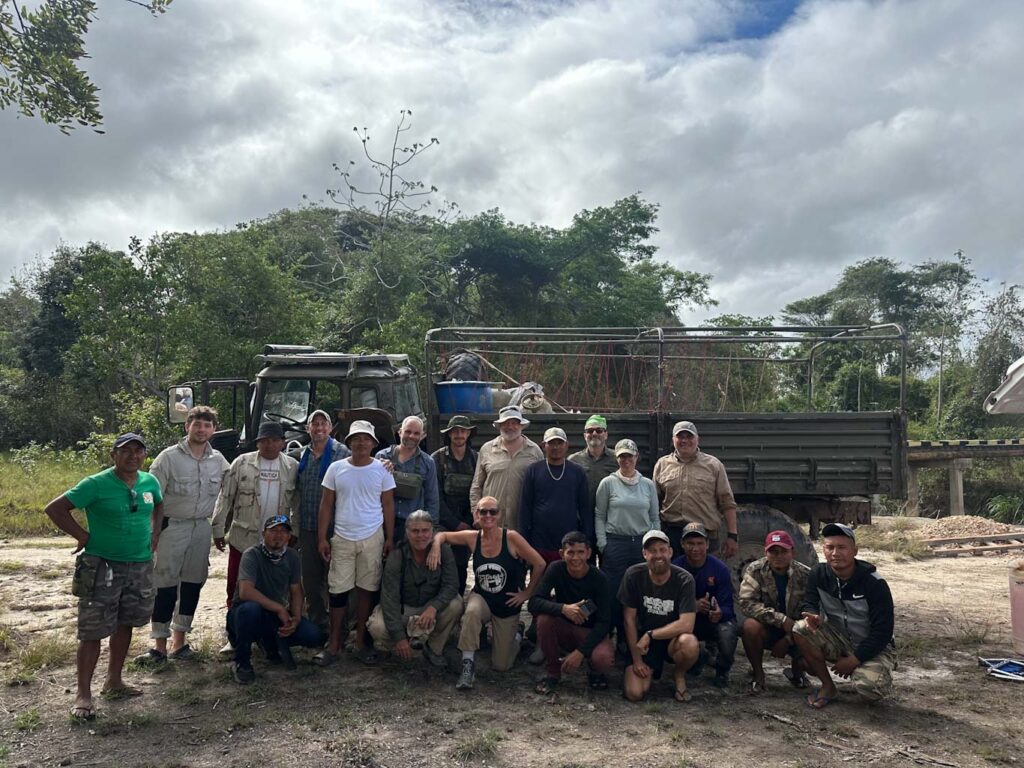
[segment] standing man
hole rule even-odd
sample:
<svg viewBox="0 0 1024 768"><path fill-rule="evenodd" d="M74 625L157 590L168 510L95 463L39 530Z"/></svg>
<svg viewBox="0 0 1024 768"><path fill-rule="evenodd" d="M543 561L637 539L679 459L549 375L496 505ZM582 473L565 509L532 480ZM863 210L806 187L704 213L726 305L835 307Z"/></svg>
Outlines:
<svg viewBox="0 0 1024 768"><path fill-rule="evenodd" d="M446 444L431 455L435 465L439 490L439 520L441 529L447 531L458 531L471 530L473 523L473 516L470 501L470 491L477 462L477 454L471 447L470 440L475 429L468 417L461 415L451 416L447 428L442 430ZM468 546L453 545L452 549L458 574L459 594L464 594L467 580L467 570L470 554Z"/></svg>
<svg viewBox="0 0 1024 768"><path fill-rule="evenodd" d="M545 458L539 446L524 435L522 429L530 423L517 406L507 406L499 411L498 419L492 424L500 432L499 436L484 444L480 450L476 470L470 492L471 507L475 509L483 497L488 496L496 498L505 515L504 526L518 531L521 487L526 470L532 464Z"/></svg>
<svg viewBox="0 0 1024 768"><path fill-rule="evenodd" d="M674 556L681 556L680 543L684 526L691 522L701 523L707 531L709 552L719 554L724 560L732 557L738 548L737 506L723 465L719 460L699 450L699 437L695 425L689 421L679 421L673 427L674 452L659 459L655 465L653 475L661 506L662 529L672 543Z"/></svg>
<svg viewBox="0 0 1024 768"><path fill-rule="evenodd" d="M382 462L374 460L373 453L378 444L372 423L362 420L354 420L345 441L352 455L329 466L324 479L318 523L318 549L324 561L329 564L328 582L330 613L330 635L327 647L313 658L319 666L328 666L336 661L341 652L349 594L354 587L357 594L356 610L357 614L355 654L362 661L373 664L377 657L366 644L366 629L374 595L380 587L384 559L393 549L395 521L394 491L396 482Z"/></svg>
<svg viewBox="0 0 1024 768"><path fill-rule="evenodd" d="M704 526L699 523L691 523L683 528L682 545L684 555L674 560L673 564L685 570L693 578L697 597L695 623L693 632L699 641L716 650L714 657L715 674L713 684L720 688L727 688L729 673L734 662L738 631L733 601L733 590L731 573L727 565L717 558L708 554L708 540ZM706 650L688 673L692 676L699 676L708 655Z"/></svg>
<svg viewBox="0 0 1024 768"><path fill-rule="evenodd" d="M318 550L318 522L323 480L330 465L349 456L351 452L344 444L330 437L332 424L330 416L323 410L316 410L307 418L307 431L310 436L310 442L302 452L297 469L297 488L299 539L299 550L306 615L325 635L329 632L327 575L328 569Z"/></svg>
<svg viewBox="0 0 1024 768"><path fill-rule="evenodd" d="M890 589L873 564L856 559L857 548L853 529L844 524L832 523L822 528L824 561L810 571L802 612L803 619L794 625L793 636L810 672L821 680L821 688L807 698L807 704L821 710L837 698L838 690L829 673L828 664L832 662L834 674L852 680L857 695L869 702L876 702L892 694L892 671L895 667L894 608Z"/></svg>
<svg viewBox="0 0 1024 768"><path fill-rule="evenodd" d="M611 627L611 598L608 581L602 572L589 565L591 549L589 540L580 531L571 531L562 536L561 561L546 568L539 588L529 602L529 609L536 619L538 639L546 666L546 676L535 686L536 693L550 694L558 684L562 674L572 674L586 661L588 665L588 686L596 691L608 688L607 673L614 667L614 649L608 637Z"/></svg>
<svg viewBox="0 0 1024 768"><path fill-rule="evenodd" d="M766 648L778 659L788 654L792 657L791 667L783 671L791 684L798 688L807 687L805 666L796 648L792 633L805 597L810 568L794 558L794 544L790 535L785 531L779 530L768 533L765 542L765 556L749 564L744 572L739 593L739 606L746 617L742 629L742 639L745 653L751 665L752 677L750 693L757 696L767 690L763 664L763 655Z"/></svg>
<svg viewBox="0 0 1024 768"><path fill-rule="evenodd" d="M580 466L586 473L589 491L589 505L592 515L596 507L597 489L603 479L619 470L615 454L607 448L608 436L606 417L594 414L588 418L584 427L585 449L571 454L568 458L572 462Z"/></svg>
<svg viewBox="0 0 1024 768"><path fill-rule="evenodd" d="M116 437L111 455L113 467L83 479L73 488L49 503L44 511L56 526L76 540L78 555L71 592L79 598L78 615L77 690L71 716L79 720L93 720L96 714L91 691L91 682L100 653L101 639L109 637L109 663L102 695L113 698L140 695L142 691L123 682L122 671L134 628L144 626L152 616L155 594L153 583L152 553L157 549L162 519L162 497L159 483L153 476L140 470L147 451L143 438L133 432ZM75 508L85 510L89 531L84 530L70 512Z"/></svg>
<svg viewBox="0 0 1024 768"><path fill-rule="evenodd" d="M519 530L528 543L549 563L562 561L562 538L569 532L582 531L589 543L594 541L594 525L593 510L589 503L589 491L585 472L577 464L566 461L568 446L566 434L560 427L552 427L545 431L543 439L546 458L528 467L523 478L520 503Z"/></svg>
<svg viewBox="0 0 1024 768"><path fill-rule="evenodd" d="M208 443L217 428L217 412L209 406L200 405L190 408L186 421L186 437L160 453L151 465L150 472L160 484L164 501L164 527L155 556L154 582L157 590L151 625L150 637L155 641L153 647L136 659L137 663L153 665L165 662L167 658L190 659L195 655L185 640L191 629L201 590L207 579L214 507L229 465L223 455ZM171 637L170 652L166 645Z"/></svg>
<svg viewBox="0 0 1024 768"><path fill-rule="evenodd" d="M379 451L376 456L378 460L389 461L394 475L395 521L394 542L403 541L405 521L413 511L422 509L428 512L435 523L439 522L439 499L436 467L432 459L421 451L420 442L423 437L423 422L418 416L408 416L403 420L398 434L399 444Z"/></svg>
<svg viewBox="0 0 1024 768"><path fill-rule="evenodd" d="M261 424L257 434L256 451L240 455L231 464L227 472L216 504L212 530L214 544L222 553L228 543L227 591L229 609L236 592L238 572L242 554L245 550L260 543L263 525L269 518L282 515L290 518L296 484L297 461L282 453L285 444L283 427L277 422L268 421ZM231 517L230 529L224 534L229 513ZM221 651L229 652L227 646Z"/></svg>
<svg viewBox="0 0 1024 768"><path fill-rule="evenodd" d="M293 533L288 518L282 515L269 518L263 526L261 543L244 551L240 565L237 591L227 617L227 631L235 650L234 675L236 682L244 685L254 682L255 673L251 664L251 649L254 642L261 641L270 663L283 663L289 669L296 669L290 646L318 647L323 641L322 634L311 621L302 617L303 599L301 583L301 567L297 553L287 546Z"/></svg>
<svg viewBox="0 0 1024 768"><path fill-rule="evenodd" d="M623 683L625 697L632 702L641 701L649 691L653 680L660 679L664 663L668 661L674 664L675 700L686 703L691 697L686 688L686 672L696 661L699 655L699 644L693 633L696 604L693 579L687 572L670 564L671 548L666 534L658 529L646 533L642 543L645 562L631 566L626 572L620 587L618 598L623 607L626 638L632 661L625 669Z"/></svg>

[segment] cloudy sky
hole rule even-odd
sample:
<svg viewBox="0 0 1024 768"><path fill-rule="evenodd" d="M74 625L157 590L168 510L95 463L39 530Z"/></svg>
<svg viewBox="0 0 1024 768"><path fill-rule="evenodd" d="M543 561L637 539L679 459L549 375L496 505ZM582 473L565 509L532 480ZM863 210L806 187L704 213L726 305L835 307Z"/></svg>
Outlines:
<svg viewBox="0 0 1024 768"><path fill-rule="evenodd" d="M315 199L337 183L330 164L360 157L353 126L369 127L373 146L382 149L402 107L413 110L413 139L439 138L440 146L418 161L417 174L470 214L496 207L512 220L563 226L581 209L607 204L636 191L661 205L659 256L683 268L709 272L719 311L763 316L833 285L843 267L872 256L887 256L908 264L965 251L980 275L996 283L1024 279L1024 87L1024 4L1016 0L818 0L619 0L560 2L553 0L326 0L297 2L177 0L160 19L122 0L103 0L88 39L89 69L101 90L105 135L81 129L68 138L40 122L0 111L0 282L62 242L77 246L93 239L124 250L131 235L222 229ZM688 312L683 319L696 323L709 313Z"/></svg>

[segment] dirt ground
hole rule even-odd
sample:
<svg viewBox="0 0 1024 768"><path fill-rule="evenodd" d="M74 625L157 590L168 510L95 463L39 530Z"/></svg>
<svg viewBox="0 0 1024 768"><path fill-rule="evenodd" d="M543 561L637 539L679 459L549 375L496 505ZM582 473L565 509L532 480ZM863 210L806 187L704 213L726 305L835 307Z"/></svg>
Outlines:
<svg viewBox="0 0 1024 768"><path fill-rule="evenodd" d="M808 709L802 693L788 686L777 660L768 661L769 693L756 699L745 695L748 666L740 648L729 690L718 691L707 678L690 686L695 698L688 705L673 702L667 676L646 703L631 705L619 696L620 673L606 692L588 691L583 675L564 681L556 695L543 697L531 691L540 669L523 661L509 673L493 675L480 655L476 689L467 693L454 691L456 651L451 672L438 672L421 660L405 665L390 661L371 669L348 657L328 670L311 666L308 651L297 652L299 670L291 673L255 661L258 680L247 688L233 683L228 665L213 658L222 641L225 556L214 552L213 576L204 591L193 643L204 650L205 661L173 663L157 674L131 669L126 678L146 690L139 699L98 703L99 717L89 724L73 724L68 717L74 685L73 658L38 672L33 683L0 687L0 766L354 766L375 767L470 765L507 766L716 766L829 766L840 764L979 766L1024 761L1024 741L1019 734L1023 685L986 678L975 657L1010 655L1007 555L913 560L862 549L860 557L875 562L892 587L897 608L897 639L902 647L895 700L876 706L863 705L846 689L838 702L819 712ZM72 547L68 539L4 541L0 550L0 625L13 637L14 649L0 650L0 677L10 680L20 651L51 635L74 637L74 604L69 592ZM132 655L146 648L145 632L137 632ZM107 662L105 649L97 672L97 691Z"/></svg>

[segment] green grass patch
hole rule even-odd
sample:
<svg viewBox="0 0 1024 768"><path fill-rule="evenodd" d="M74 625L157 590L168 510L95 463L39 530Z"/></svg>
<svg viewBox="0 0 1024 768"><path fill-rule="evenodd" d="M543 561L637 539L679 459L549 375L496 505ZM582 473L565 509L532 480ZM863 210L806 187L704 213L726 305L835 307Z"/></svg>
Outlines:
<svg viewBox="0 0 1024 768"><path fill-rule="evenodd" d="M452 756L457 759L468 760L480 760L494 757L497 752L497 748L503 736L496 730L489 729L482 733L461 742L452 749Z"/></svg>
<svg viewBox="0 0 1024 768"><path fill-rule="evenodd" d="M76 650L76 642L74 636L64 632L52 632L32 640L24 647L16 649L15 662L7 674L7 683L11 685L26 684L32 682L41 670L64 666L73 660Z"/></svg>
<svg viewBox="0 0 1024 768"><path fill-rule="evenodd" d="M40 727L41 723L41 717L37 709L33 707L18 713L15 718L14 725L15 729L19 731L34 731Z"/></svg>
<svg viewBox="0 0 1024 768"><path fill-rule="evenodd" d="M50 501L72 487L85 476L99 471L100 467L71 451L57 451L39 446L31 446L0 455L0 476L5 479L0 485L0 536L51 535L58 531L42 511Z"/></svg>

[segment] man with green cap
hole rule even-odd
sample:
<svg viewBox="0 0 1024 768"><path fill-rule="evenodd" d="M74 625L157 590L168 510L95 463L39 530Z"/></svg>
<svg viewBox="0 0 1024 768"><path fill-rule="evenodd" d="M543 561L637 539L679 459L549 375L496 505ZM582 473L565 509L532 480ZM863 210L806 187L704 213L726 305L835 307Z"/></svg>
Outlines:
<svg viewBox="0 0 1024 768"><path fill-rule="evenodd" d="M618 464L613 452L607 448L608 436L606 417L595 414L588 418L584 427L585 449L571 454L568 459L583 469L586 475L589 489L589 506L592 516L596 507L597 489L603 479L618 470Z"/></svg>
<svg viewBox="0 0 1024 768"><path fill-rule="evenodd" d="M477 453L471 447L471 438L476 429L468 417L460 414L451 417L446 429L441 429L446 444L431 455L435 464L439 491L439 521L442 529L448 531L472 530L474 520L470 499L470 490L477 463ZM469 548L461 545L453 545L452 549L455 559L459 582L459 595L464 594L467 578L467 568L470 555Z"/></svg>

